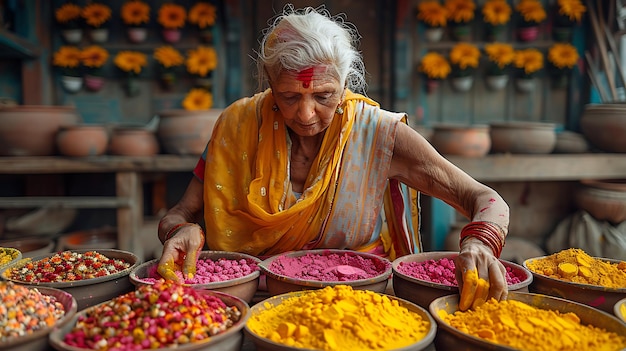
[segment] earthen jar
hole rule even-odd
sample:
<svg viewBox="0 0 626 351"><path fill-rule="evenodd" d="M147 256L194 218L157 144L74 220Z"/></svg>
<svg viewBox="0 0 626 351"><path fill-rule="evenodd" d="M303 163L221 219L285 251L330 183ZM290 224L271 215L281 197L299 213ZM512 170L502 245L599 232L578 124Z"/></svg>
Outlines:
<svg viewBox="0 0 626 351"><path fill-rule="evenodd" d="M495 122L490 124L490 133L492 145L491 152L496 153L529 154L548 154L552 152L556 144L556 125L552 123L521 121L511 121L507 122Z"/></svg>
<svg viewBox="0 0 626 351"><path fill-rule="evenodd" d="M0 107L0 155L5 156L48 156L56 153L56 135L60 127L64 125L72 125L79 122L80 117L75 107L67 106L27 105Z"/></svg>
<svg viewBox="0 0 626 351"><path fill-rule="evenodd" d="M623 137L626 135L626 103L622 102L617 103L591 104L586 106L581 116L580 123L581 132L592 145L601 150L609 152L626 153L626 138Z"/></svg>
<svg viewBox="0 0 626 351"><path fill-rule="evenodd" d="M480 157L484 156L489 152L491 145L491 141L489 135L489 127L485 125L466 125L440 124L433 127L433 133L431 139L431 143L441 154L454 155L458 155L468 157Z"/></svg>
<svg viewBox="0 0 626 351"><path fill-rule="evenodd" d="M153 156L159 152L159 144L155 135L152 131L140 128L115 128L112 133L109 148L109 152L114 155L135 156Z"/></svg>
<svg viewBox="0 0 626 351"><path fill-rule="evenodd" d="M626 220L626 180L581 180L579 188L576 191L574 199L577 207L587 212L596 219L602 221L606 220L614 224L618 224Z"/></svg>
<svg viewBox="0 0 626 351"><path fill-rule="evenodd" d="M59 153L63 155L76 157L95 156L101 155L105 153L109 142L109 134L105 126L99 125L90 125L80 124L71 126L62 126L57 134L56 140Z"/></svg>
<svg viewBox="0 0 626 351"><path fill-rule="evenodd" d="M214 126L223 109L213 109L197 111L191 111L179 109L163 111L159 113L160 120L157 135L166 153L184 155L200 155L204 150L208 141L211 137Z"/></svg>

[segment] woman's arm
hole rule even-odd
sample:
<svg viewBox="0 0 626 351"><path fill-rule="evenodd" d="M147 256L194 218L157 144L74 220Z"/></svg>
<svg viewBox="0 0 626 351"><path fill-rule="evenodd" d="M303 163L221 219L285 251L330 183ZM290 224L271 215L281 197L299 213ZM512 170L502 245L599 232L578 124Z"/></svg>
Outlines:
<svg viewBox="0 0 626 351"><path fill-rule="evenodd" d="M159 240L163 243L166 241L165 235L178 224L189 222L192 223L196 223L202 218L203 210L203 183L194 176L182 197L176 205L171 208L159 222L158 233Z"/></svg>

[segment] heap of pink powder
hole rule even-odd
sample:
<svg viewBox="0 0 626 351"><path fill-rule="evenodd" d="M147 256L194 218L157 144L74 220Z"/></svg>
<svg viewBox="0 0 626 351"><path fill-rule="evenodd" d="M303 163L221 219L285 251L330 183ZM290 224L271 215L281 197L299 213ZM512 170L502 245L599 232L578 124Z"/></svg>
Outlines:
<svg viewBox="0 0 626 351"><path fill-rule="evenodd" d="M248 259L232 259L220 258L216 260L199 258L196 264L196 273L192 279L184 278L181 271L174 272L178 277L180 281L186 284L204 284L216 282L226 281L246 276L260 270L255 261ZM163 277L157 272L158 264L153 264L148 269L147 276L140 279L149 283L153 283Z"/></svg>
<svg viewBox="0 0 626 351"><path fill-rule="evenodd" d="M397 266L397 270L401 273L414 278L435 283L451 286L458 286L455 274L455 265L453 260L448 258L442 258L435 260L432 259L420 262L402 262ZM523 272L514 270L509 266L505 266L506 270L506 276L507 284L511 285L519 283L525 279L526 277Z"/></svg>

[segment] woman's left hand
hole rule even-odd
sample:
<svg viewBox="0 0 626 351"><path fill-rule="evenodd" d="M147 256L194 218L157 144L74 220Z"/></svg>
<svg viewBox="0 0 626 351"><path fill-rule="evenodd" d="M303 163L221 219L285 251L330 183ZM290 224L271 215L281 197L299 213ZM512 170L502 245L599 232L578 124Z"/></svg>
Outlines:
<svg viewBox="0 0 626 351"><path fill-rule="evenodd" d="M460 296L464 303L459 305L460 310L465 310L473 306L475 301L480 300L485 301L491 298L499 300L506 300L508 293L508 287L506 281L506 270L502 263L495 257L491 249L479 240L475 238L469 237L462 241L459 255L455 258L456 276L459 288ZM472 278L472 274L478 275ZM481 283L480 279L485 279Z"/></svg>

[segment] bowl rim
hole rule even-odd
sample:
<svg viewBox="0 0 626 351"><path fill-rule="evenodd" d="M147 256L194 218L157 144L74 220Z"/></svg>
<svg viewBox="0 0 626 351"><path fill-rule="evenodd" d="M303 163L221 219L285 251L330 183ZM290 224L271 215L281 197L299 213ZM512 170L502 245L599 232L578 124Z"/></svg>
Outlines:
<svg viewBox="0 0 626 351"><path fill-rule="evenodd" d="M428 319L430 326L428 333L420 340L415 343L424 343L424 345L430 345L434 340L437 333L438 323L427 309L417 304L397 296L384 293L372 292L378 295L390 297L389 298L410 306L421 312L420 315ZM272 296L250 307L250 317L260 309L266 309L265 304L268 303L274 306L279 305L272 303L276 301L281 302L286 299L299 296L305 294L313 293L316 290L298 290ZM275 347L280 348L290 347L288 345L277 343L252 332L246 323L243 329L245 333L249 335L254 343L254 338L256 338ZM410 345L405 347L389 350L390 351L396 351L411 350ZM308 349L300 348L298 350L307 351L315 349Z"/></svg>
<svg viewBox="0 0 626 351"><path fill-rule="evenodd" d="M519 129L542 130L547 130L553 132L556 136L556 130L557 124L552 122L532 121L505 121L497 122L499 121L489 122L490 130L492 131L495 129L514 129L519 130Z"/></svg>
<svg viewBox="0 0 626 351"><path fill-rule="evenodd" d="M65 310L64 315L56 321L54 325L50 327L46 327L35 331L31 334L26 335L22 337L12 338L0 344L3 349L18 346L48 335L56 329L62 327L72 319L76 315L78 308L77 300L69 293L57 288L32 286L22 285L29 289L37 289L41 294L55 297L58 302L62 303ZM64 296L71 303L67 304L63 304L62 302L58 301L60 296Z"/></svg>
<svg viewBox="0 0 626 351"><path fill-rule="evenodd" d="M182 284L180 285L192 287L196 289L216 289L223 288L245 283L253 280L259 278L261 273L260 268L244 276L223 281L198 284ZM261 260L258 258L248 254L228 251L208 250L199 252L198 259L207 258L215 259L216 258L221 258L234 259L234 257L249 259L255 262L258 267ZM154 283L145 281L137 275L137 272L143 269L147 269L159 262L159 259L153 259L139 265L132 270L129 275L130 282L135 286L144 285L153 285Z"/></svg>
<svg viewBox="0 0 626 351"><path fill-rule="evenodd" d="M453 286L419 279L401 272L397 269L401 263L414 262L412 259L424 254L441 254L442 256L435 259L456 257L459 253L458 251L427 251L423 252L405 255L397 258L392 262L392 269L394 277L397 276L405 280L424 286L445 290L458 292L458 286ZM518 271L524 272L526 278L519 283L513 284L507 286L508 291L517 290L530 285L533 281L533 277L532 272L525 267L516 263L501 259L497 259L504 265L505 269L507 266Z"/></svg>
<svg viewBox="0 0 626 351"><path fill-rule="evenodd" d="M131 271L141 263L139 257L132 252L116 249L79 249L77 250L64 250L36 256L29 258L20 260L0 270L0 279L11 281L18 284L33 286L38 286L58 288L68 288L96 284L105 282L117 279L121 277L128 276ZM105 276L82 280L74 281L50 282L26 282L6 277L5 274L11 269L19 266L31 261L36 261L53 256L57 253L67 251L78 253L83 253L91 251L95 251L110 258L124 259L132 265L121 271L111 274Z"/></svg>
<svg viewBox="0 0 626 351"><path fill-rule="evenodd" d="M622 314L620 308L622 305L626 306L626 297L622 299L617 301L614 306L613 309L615 316L623 322L626 323L626 315Z"/></svg>
<svg viewBox="0 0 626 351"><path fill-rule="evenodd" d="M582 290L592 290L605 292L626 293L626 287L622 288L611 288L597 285L581 283L567 281L546 276L546 275L535 272L526 266L530 261L546 258L550 255L545 255L541 256L525 259L522 265L531 272L536 280L546 280L556 284L571 286L578 288ZM618 263L623 261L618 260L600 257L591 256L595 259L600 260L611 263Z"/></svg>
<svg viewBox="0 0 626 351"><path fill-rule="evenodd" d="M229 305L225 302L229 307L237 303L241 305L245 311L242 311L240 319L230 327L226 331L211 337L202 342L190 343L183 345L176 346L176 351L200 350L202 346L207 347L212 345L206 345L209 343L216 343L234 335L242 330L245 326L251 314L251 309L248 303L242 299L238 297L218 291L203 289L198 289L197 292L208 295L215 295L224 301L224 299L233 301L233 304ZM62 340L67 333L60 328L54 328L49 337L49 344L55 348L60 347L68 351L85 351L93 349L80 348L68 345ZM78 318L85 315L91 310L101 305L112 302L109 300L89 307L77 312L72 318L70 323L75 325ZM153 349L155 351L163 351L172 350L172 346L163 348Z"/></svg>
<svg viewBox="0 0 626 351"><path fill-rule="evenodd" d="M448 305L451 301L457 303L460 294L453 294L436 298L429 306L428 310L430 314L436 321L439 328L447 330L447 331L454 330L473 341L478 343L487 344L486 346L495 347L499 350L514 351L518 350L505 345L503 345L492 342L461 331L455 328L442 320L435 309L436 305L443 301ZM509 292L507 299L520 301L518 300L525 297L530 298L542 297L542 299L559 301L560 302L575 305L580 308L598 313L612 319L618 319L618 318L606 312L578 302L553 296L527 292ZM618 320L619 324L625 324L623 323Z"/></svg>
<svg viewBox="0 0 626 351"><path fill-rule="evenodd" d="M369 253L346 249L313 249L311 250L301 250L284 252L267 258L259 263L261 270L267 277L292 284L301 286L314 287L312 288L340 285L362 286L381 282L388 279L392 274L392 266L390 261L383 257ZM322 255L335 254L344 254L344 253L363 257L381 262L386 264L386 270L375 276L370 278L345 281L326 281L302 279L297 279L273 272L270 268L272 262L276 259L282 256L289 255L293 257L303 256L307 254L317 255L318 254Z"/></svg>

